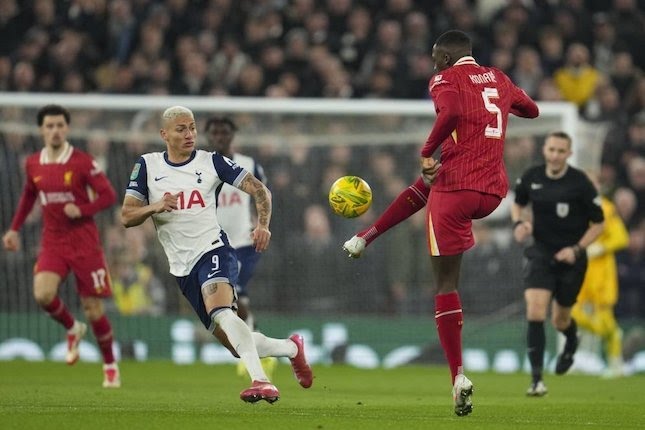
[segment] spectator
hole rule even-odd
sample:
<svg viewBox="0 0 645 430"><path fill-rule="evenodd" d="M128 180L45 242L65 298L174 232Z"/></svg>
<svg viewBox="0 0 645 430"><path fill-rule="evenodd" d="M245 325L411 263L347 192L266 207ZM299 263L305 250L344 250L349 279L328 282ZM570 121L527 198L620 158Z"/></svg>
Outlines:
<svg viewBox="0 0 645 430"><path fill-rule="evenodd" d="M575 103L579 108L583 108L593 96L602 78L599 71L591 66L588 48L580 43L574 43L567 49L565 65L557 70L554 75L554 79L557 86L565 100Z"/></svg>

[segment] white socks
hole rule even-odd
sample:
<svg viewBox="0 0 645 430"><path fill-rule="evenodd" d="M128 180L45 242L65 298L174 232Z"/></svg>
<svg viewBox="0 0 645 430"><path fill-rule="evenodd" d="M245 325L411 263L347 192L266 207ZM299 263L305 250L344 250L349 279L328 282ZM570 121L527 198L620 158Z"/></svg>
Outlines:
<svg viewBox="0 0 645 430"><path fill-rule="evenodd" d="M258 354L261 358L268 357L287 357L292 358L296 356L298 351L296 344L289 339L277 339L268 337L259 332L252 332L252 336L254 340Z"/></svg>
<svg viewBox="0 0 645 430"><path fill-rule="evenodd" d="M254 341L254 337L246 324L230 309L224 309L213 316L214 323L220 326L227 336L230 342L237 352L247 369L252 381L269 381L262 367Z"/></svg>

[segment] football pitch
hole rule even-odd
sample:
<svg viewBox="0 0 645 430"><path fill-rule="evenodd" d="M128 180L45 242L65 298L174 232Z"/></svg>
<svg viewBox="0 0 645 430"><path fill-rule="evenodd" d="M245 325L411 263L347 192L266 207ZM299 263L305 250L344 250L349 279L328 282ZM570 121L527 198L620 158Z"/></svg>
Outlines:
<svg viewBox="0 0 645 430"><path fill-rule="evenodd" d="M0 429L17 429L220 429L297 430L425 429L625 429L645 428L645 395L642 389L645 379L643 375L605 381L597 377L574 375L561 376L547 375L548 395L542 398L527 398L524 394L530 378L525 374L502 375L489 373L469 373L475 387L473 414L458 418L453 412L447 368L439 367L406 367L389 370L363 370L342 366L314 366L316 378L311 389L304 390L297 384L288 365L281 363L274 374L274 382L281 392L281 399L272 405L265 402L246 404L239 400L239 392L249 385L248 380L237 376L233 366L175 365L169 362L121 362L122 388L110 390L101 388L102 375L99 364L79 363L71 368L59 362L0 362Z"/></svg>

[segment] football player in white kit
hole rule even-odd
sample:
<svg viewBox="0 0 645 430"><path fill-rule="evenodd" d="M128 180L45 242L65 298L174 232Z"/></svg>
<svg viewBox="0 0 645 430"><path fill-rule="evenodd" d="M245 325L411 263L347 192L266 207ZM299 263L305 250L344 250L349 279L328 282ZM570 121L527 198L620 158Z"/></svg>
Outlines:
<svg viewBox="0 0 645 430"><path fill-rule="evenodd" d="M255 319L250 307L250 299L248 291L248 284L253 275L261 254L255 249L252 233L255 227L254 216L251 196L238 188L224 183L218 197L218 207L217 214L221 227L225 231L237 258L238 276L235 286L238 298L238 316L245 321L251 330L255 330ZM230 117L214 116L207 120L204 130L209 148L230 159L253 175L266 185L267 179L262 166L251 157L234 151L233 143L237 127ZM270 378L279 361L274 357L266 357L261 360L265 372ZM238 364L238 374L242 376L247 373L241 360Z"/></svg>
<svg viewBox="0 0 645 430"><path fill-rule="evenodd" d="M261 252L267 249L271 236L269 225L272 209L270 192L254 175L221 154L195 149L197 130L193 112L183 106L173 106L163 112L160 134L167 147L166 151L143 154L133 168L122 207L121 220L125 228L140 225L151 216L169 262L170 271L176 278L181 290L203 323L234 355L242 360L252 380L252 386L240 393L241 400L248 402L267 401L271 403L279 399L279 391L269 380L260 363L260 356L285 356L290 358L294 373L301 386L308 389L313 381L312 371L306 361L302 336L294 335L287 339L272 339L252 330L234 313L236 298L234 286L237 276L236 258L227 236L220 226L216 213L218 195L224 183L232 185L253 196L258 216L252 235L255 250Z"/></svg>

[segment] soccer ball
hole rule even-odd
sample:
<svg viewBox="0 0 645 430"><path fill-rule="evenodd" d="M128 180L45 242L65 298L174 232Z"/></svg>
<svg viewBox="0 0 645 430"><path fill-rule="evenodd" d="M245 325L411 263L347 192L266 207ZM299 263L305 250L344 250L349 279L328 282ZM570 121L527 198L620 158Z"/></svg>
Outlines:
<svg viewBox="0 0 645 430"><path fill-rule="evenodd" d="M371 205L372 199L372 192L370 187L366 181L357 176L343 176L335 181L332 185L329 192L329 203L334 213L346 218L355 218L365 213Z"/></svg>

